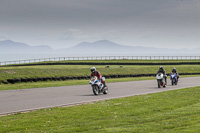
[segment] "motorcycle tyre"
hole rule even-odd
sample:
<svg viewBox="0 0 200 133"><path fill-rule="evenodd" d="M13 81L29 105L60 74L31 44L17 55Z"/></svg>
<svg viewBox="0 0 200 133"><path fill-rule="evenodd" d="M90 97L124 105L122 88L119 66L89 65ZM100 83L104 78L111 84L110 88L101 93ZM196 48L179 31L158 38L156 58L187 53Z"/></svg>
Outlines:
<svg viewBox="0 0 200 133"><path fill-rule="evenodd" d="M177 85L177 81L176 80L175 85Z"/></svg>
<svg viewBox="0 0 200 133"><path fill-rule="evenodd" d="M103 94L107 94L108 92L108 87L105 87L103 91Z"/></svg>
<svg viewBox="0 0 200 133"><path fill-rule="evenodd" d="M173 87L174 83L174 79L171 80L171 84Z"/></svg>
<svg viewBox="0 0 200 133"><path fill-rule="evenodd" d="M159 89L161 87L161 83L160 80L157 80L158 86Z"/></svg>
<svg viewBox="0 0 200 133"><path fill-rule="evenodd" d="M94 95L98 95L99 93L99 91L98 86L94 85L96 86L92 86L92 88Z"/></svg>

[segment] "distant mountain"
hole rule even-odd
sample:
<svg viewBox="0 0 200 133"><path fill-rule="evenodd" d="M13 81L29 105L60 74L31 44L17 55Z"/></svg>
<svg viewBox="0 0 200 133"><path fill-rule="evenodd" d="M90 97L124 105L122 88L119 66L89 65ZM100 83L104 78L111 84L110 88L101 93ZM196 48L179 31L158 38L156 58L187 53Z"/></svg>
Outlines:
<svg viewBox="0 0 200 133"><path fill-rule="evenodd" d="M74 51L78 50L83 51L87 50L86 51L90 50L88 51L92 50L92 51L94 50L95 52L95 48L97 51L97 49L105 51L105 50L107 51L111 49L113 50L114 49L129 48L131 47L122 45L106 40L99 40L101 41L97 41L92 43L87 42L83 42L71 48L68 48L68 50L72 51L76 50Z"/></svg>
<svg viewBox="0 0 200 133"><path fill-rule="evenodd" d="M53 51L54 50L50 47L46 45L32 46L29 45L24 43L16 42L10 40L6 40L4 41L0 41L0 53L45 53Z"/></svg>
<svg viewBox="0 0 200 133"><path fill-rule="evenodd" d="M158 48L149 47L135 46L130 46L122 45L106 40L101 40L92 43L88 42L83 42L73 47L65 49L60 50L60 52L66 52L72 54L76 54L80 53L85 54L103 54L101 55L108 54L133 54L145 54L158 53L162 53L166 51L166 49Z"/></svg>
<svg viewBox="0 0 200 133"><path fill-rule="evenodd" d="M79 56L85 56L92 55L90 56L116 55L164 55L162 56L169 55L173 56L176 55L199 55L200 53L200 48L192 49L175 49L157 48L151 47L133 46L129 46L123 45L109 41L110 40L102 40L91 43L89 42L84 42L80 43L74 47L56 50L46 45L32 46L29 45L24 43L16 42L9 40L5 40L7 41L0 41L0 53L36 53L34 54L41 53L47 53L60 54L64 54L70 56L78 55Z"/></svg>
<svg viewBox="0 0 200 133"><path fill-rule="evenodd" d="M73 47L65 49L59 50L60 53L76 54L89 55L111 55L164 55L172 55L170 56L179 55L199 55L200 53L200 48L198 49L177 49L159 48L152 47L134 46L128 46L119 44L106 40L101 40L92 43L88 42L83 42Z"/></svg>

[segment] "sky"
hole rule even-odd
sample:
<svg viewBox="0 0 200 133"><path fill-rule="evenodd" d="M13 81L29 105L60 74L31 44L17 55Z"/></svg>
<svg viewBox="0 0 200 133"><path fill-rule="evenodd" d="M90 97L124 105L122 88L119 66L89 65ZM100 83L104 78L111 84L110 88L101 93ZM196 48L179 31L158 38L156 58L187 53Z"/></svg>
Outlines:
<svg viewBox="0 0 200 133"><path fill-rule="evenodd" d="M72 47L82 42L94 42L100 40L108 40L119 44L133 46L155 47L162 48L199 48L200 38L200 0L0 0L0 40L11 40L17 42L22 42L32 46L39 45L48 45L56 49Z"/></svg>

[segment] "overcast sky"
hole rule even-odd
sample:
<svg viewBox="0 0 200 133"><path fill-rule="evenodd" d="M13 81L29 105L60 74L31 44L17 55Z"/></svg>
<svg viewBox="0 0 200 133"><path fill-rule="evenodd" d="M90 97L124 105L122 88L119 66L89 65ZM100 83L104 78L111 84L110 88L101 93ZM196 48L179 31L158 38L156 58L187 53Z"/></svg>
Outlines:
<svg viewBox="0 0 200 133"><path fill-rule="evenodd" d="M13 41L26 43L30 45L48 45L54 48L65 48L74 46L81 42L92 42L100 40L109 40L120 44L132 46L160 47L171 48L195 48L200 47L200 0L0 0L0 40L13 40Z"/></svg>

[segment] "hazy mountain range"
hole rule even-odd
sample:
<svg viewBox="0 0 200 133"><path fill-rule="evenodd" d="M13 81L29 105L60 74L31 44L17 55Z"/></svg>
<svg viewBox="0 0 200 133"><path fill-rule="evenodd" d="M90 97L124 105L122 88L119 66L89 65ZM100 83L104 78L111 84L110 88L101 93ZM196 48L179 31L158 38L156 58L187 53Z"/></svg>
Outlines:
<svg viewBox="0 0 200 133"><path fill-rule="evenodd" d="M194 49L176 49L156 48L152 47L132 46L127 46L119 44L106 40L102 40L91 43L89 42L83 42L75 46L70 48L58 49L54 49L47 45L31 46L27 44L23 43L15 42L10 40L6 40L4 41L0 41L0 53L36 53L34 54L41 53L57 53L76 54L81 54L86 55L90 54L96 55L94 54L102 55L106 54L106 55L110 54L115 55L130 54L135 55L139 54L140 55L145 55L149 54L149 55L153 54L166 55L177 55L177 54L181 55L200 54L200 48Z"/></svg>
<svg viewBox="0 0 200 133"><path fill-rule="evenodd" d="M32 46L29 45L24 43L16 42L10 40L6 40L4 41L0 41L0 53L41 53L52 52L53 50L52 48L46 45Z"/></svg>

